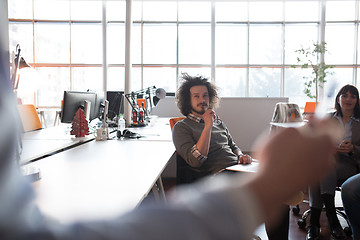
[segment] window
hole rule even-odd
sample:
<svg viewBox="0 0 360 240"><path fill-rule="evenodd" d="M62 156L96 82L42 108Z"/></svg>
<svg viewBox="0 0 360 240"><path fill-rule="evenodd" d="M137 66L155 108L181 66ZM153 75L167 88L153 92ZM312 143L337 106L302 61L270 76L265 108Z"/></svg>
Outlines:
<svg viewBox="0 0 360 240"><path fill-rule="evenodd" d="M289 67L297 62L295 50L319 40L321 26L325 25L325 38L329 53L325 57L326 63L334 66L333 73L328 79L338 81L338 89L345 83L358 84L359 18L357 13L360 0L346 0L328 1L322 6L323 1L184 1L169 1L133 0L133 20L131 50L131 59L133 64L131 89L138 90L155 85L169 92L176 91L181 73L186 72L192 75L203 75L213 80L219 88L219 94L223 97L289 97L290 101L303 105L308 99L303 92L304 86L303 76L311 75L311 69L296 69ZM20 44L22 50L21 55L35 68L35 75L21 78L18 92L26 100L41 106L60 106L63 90L103 90L103 44L106 43L108 68L107 73L107 90L124 90L126 0L106 1L107 36L103 43L102 1L11 0L9 4L9 21L10 51L14 51L16 44ZM321 22L320 9L325 6L325 23ZM34 92L25 94L27 89Z"/></svg>

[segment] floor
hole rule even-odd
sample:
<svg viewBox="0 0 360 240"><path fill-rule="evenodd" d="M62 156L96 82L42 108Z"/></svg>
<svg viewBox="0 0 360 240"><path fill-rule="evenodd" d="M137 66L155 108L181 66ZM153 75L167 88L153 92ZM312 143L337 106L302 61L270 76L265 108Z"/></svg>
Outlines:
<svg viewBox="0 0 360 240"><path fill-rule="evenodd" d="M305 240L306 236L306 229L301 229L298 225L298 220L301 216L309 207L307 202L308 198L307 192L305 194L305 199L304 203L300 204L300 212L298 215L294 214L291 209L290 215L289 238L291 240ZM321 223L321 235L320 240L328 240L333 239L330 234L326 217L325 212L323 212L320 219ZM176 189L175 183L175 179L163 179L164 188L166 192ZM263 240L268 240L265 229L264 225L262 225L254 232ZM347 226L345 220L339 218L343 227ZM348 239L349 240L353 239L350 236Z"/></svg>

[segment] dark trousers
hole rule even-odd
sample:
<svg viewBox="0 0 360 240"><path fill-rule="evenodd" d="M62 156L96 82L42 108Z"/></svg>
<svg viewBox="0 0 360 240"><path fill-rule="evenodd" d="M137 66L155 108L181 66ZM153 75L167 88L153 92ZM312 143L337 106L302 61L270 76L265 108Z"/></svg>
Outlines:
<svg viewBox="0 0 360 240"><path fill-rule="evenodd" d="M267 223L265 221L265 226L266 230L269 240L288 240L289 226L289 209L290 209L288 205L284 205L282 211L280 218L276 225ZM270 227L271 224L271 229Z"/></svg>

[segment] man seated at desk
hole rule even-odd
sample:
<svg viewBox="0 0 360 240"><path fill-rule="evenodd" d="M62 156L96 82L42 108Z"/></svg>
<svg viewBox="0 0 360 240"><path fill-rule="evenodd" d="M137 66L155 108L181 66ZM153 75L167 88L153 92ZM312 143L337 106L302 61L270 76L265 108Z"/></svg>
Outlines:
<svg viewBox="0 0 360 240"><path fill-rule="evenodd" d="M238 164L248 164L252 162L252 157L243 153L240 149L234 142L229 131L223 122L219 120L214 110L217 105L219 98L217 94L216 87L205 78L201 76L193 77L183 73L183 83L179 88L176 95L177 105L182 113L186 118L176 123L172 130L174 144L177 152L191 167L198 170L204 175L208 175L215 174L230 166ZM267 234L270 240L274 239L281 240L288 239L289 220L288 207L286 206L279 224L265 223Z"/></svg>
<svg viewBox="0 0 360 240"><path fill-rule="evenodd" d="M223 122L219 120L214 110L217 105L219 98L217 94L216 87L205 78L201 76L193 77L183 73L183 82L177 92L176 98L178 106L181 112L186 118L176 123L173 129L173 140L177 153L185 160L187 164L196 169L205 175L215 174L223 170L227 167L237 164L247 164L252 162L252 158L248 155L243 154L239 147L235 144L227 128Z"/></svg>

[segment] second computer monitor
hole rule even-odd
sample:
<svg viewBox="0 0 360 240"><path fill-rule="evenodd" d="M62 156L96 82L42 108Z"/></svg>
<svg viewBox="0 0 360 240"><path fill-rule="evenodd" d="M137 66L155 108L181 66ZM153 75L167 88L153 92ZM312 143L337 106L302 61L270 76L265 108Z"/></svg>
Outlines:
<svg viewBox="0 0 360 240"><path fill-rule="evenodd" d="M122 91L107 91L107 100L109 101L108 118L111 119L112 119L120 114L124 114L124 92Z"/></svg>

